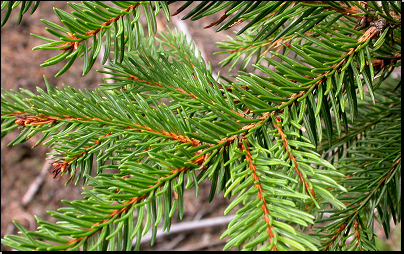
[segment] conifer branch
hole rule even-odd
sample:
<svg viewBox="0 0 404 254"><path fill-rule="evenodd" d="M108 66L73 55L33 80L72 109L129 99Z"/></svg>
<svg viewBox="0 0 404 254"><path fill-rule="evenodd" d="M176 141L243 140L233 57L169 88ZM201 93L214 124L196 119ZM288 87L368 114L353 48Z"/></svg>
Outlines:
<svg viewBox="0 0 404 254"><path fill-rule="evenodd" d="M297 175L298 173L300 181L304 184L307 194L311 194L312 197L315 198L315 194L313 190L309 185L308 183L304 178L302 174L299 170L299 168L298 163L296 159L292 154L292 152L289 147L287 138L286 138L284 133L282 129L281 128L281 119L282 118L278 117L274 120L276 120L276 124L275 122L274 125L278 132L282 140L284 141L283 144L290 160L293 162L295 169Z"/></svg>
<svg viewBox="0 0 404 254"><path fill-rule="evenodd" d="M249 146L248 141L242 140L243 141L239 144L241 145L241 150L246 152L246 159L248 163L248 167L252 170L251 176L254 180L254 185L258 190L258 195L257 193L258 198L262 201L261 209L263 210L263 216L266 224L268 224L266 231L268 233L270 246L273 246L271 250L277 251L276 245L273 241L274 235L272 231L273 226L271 225L271 221L269 216L269 212L267 207L267 203L264 196L265 196L264 192L260 184L260 180L256 173L256 169L252 159L250 151L248 147Z"/></svg>
<svg viewBox="0 0 404 254"><path fill-rule="evenodd" d="M109 27L112 23L117 22L117 21L125 16L124 14L120 14L122 15L118 15L115 17L111 17L108 21L101 24L100 23L101 28L98 28L94 30L91 30L85 33L84 37L92 36L96 36L99 32L103 31L103 27ZM68 50L72 49L77 50L78 47L80 43L88 39L83 37L79 38L75 37L72 33L67 33L70 39L76 40L73 42L66 42L59 47L63 47L61 50ZM131 5L122 12L128 13L139 6L141 4L139 3L138 3L134 5ZM68 47L64 47L65 46L70 46Z"/></svg>
<svg viewBox="0 0 404 254"><path fill-rule="evenodd" d="M401 157L396 161L395 161L391 169L377 184L377 186L373 187L366 196L359 198L358 202L361 201L358 205L354 205L348 210L352 210L352 212L344 216L345 218L339 222L340 227L337 230L324 249L325 251L329 249L344 232L347 226L349 227L353 224L356 236L357 242L357 246L360 248L361 236L358 230L359 226L358 220L363 209L366 209L368 203L372 201L374 196L378 190L382 189L384 185L386 180L397 170L397 166L401 161Z"/></svg>
<svg viewBox="0 0 404 254"><path fill-rule="evenodd" d="M170 30L158 35L156 18L159 12L170 18L169 2L95 2L68 3L75 10L71 13L54 9L62 25L43 20L56 40L37 35L34 37L50 42L33 49L61 49L62 53L44 62L43 67L69 60L56 76L65 73L79 56L84 58L83 76L89 72L102 47L104 70L98 72L109 74L108 81L93 91L75 89L70 87L54 88L45 80L47 91L37 88L38 95L22 88L19 92L2 90L1 101L2 137L17 129L23 130L8 145L17 145L42 132L34 147L42 143L54 149L51 173L57 179L70 172L68 182L78 184L81 177L92 189L84 189L84 200L61 201L69 206L48 213L61 222L54 224L37 219L40 226L37 231L28 231L15 221L23 236L5 236L1 243L20 250L126 250L139 249L142 236L151 230L151 245L155 242L158 224L168 231L175 211L182 220L184 209L184 191L193 188L197 197L201 181L210 181L209 202L221 193L235 197L224 213L237 209L234 217L221 237L229 236L224 250L236 247L246 250L374 250L373 221L379 220L388 236L391 217L396 223L401 215L399 185L401 181L401 81L389 77L401 63L401 9L397 1L380 2L280 1L202 1L184 14L183 19L197 20L218 12L220 18L203 26L207 28L217 26L218 32L243 23L235 38L221 43L219 47L229 54L220 64L224 66L231 63L230 70L241 64L234 81L222 76L217 77L193 43L182 33ZM21 5L19 21L31 4L2 2L5 23L13 9ZM320 225L314 235L306 234L304 230L319 222L328 222ZM188 0L173 15L183 13L192 3ZM143 14L147 24L148 38L139 22ZM253 73L244 72L249 65L255 69ZM353 236L353 241L348 244L347 235ZM323 219L324 212L332 215ZM251 63L256 55L256 64Z"/></svg>
<svg viewBox="0 0 404 254"><path fill-rule="evenodd" d="M86 241L92 236L104 228L100 226L107 224L109 221L119 219L120 216L130 210L130 208L136 204L138 204L144 200L154 191L161 188L175 177L179 175L179 173L189 170L194 169L194 167L180 167L180 168L172 170L170 174L159 178L154 185L148 185L148 191L144 195L136 196L125 202L121 204L122 208L116 209L114 210L107 216L108 218L96 223L92 225L89 229L92 233L86 236L72 239L66 244L67 250L71 249L77 244L84 240ZM204 162L205 158L204 155L192 161L189 163L200 165Z"/></svg>

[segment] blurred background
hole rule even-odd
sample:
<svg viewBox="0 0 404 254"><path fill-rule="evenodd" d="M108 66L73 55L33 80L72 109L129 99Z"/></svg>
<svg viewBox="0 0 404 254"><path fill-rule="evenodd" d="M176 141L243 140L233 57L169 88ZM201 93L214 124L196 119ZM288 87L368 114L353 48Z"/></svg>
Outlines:
<svg viewBox="0 0 404 254"><path fill-rule="evenodd" d="M70 200L81 199L82 186L64 185L68 177L64 176L57 182L46 170L51 161L46 161L46 153L51 151L47 147L41 146L31 149L39 138L34 137L22 144L12 147L7 146L18 134L20 130L15 130L1 140L1 237L7 234L14 234L18 231L11 220L16 220L29 230L36 231L37 225L33 214L47 221L55 222L56 220L47 214L48 210L54 210L66 206L59 200ZM25 14L20 25L17 25L19 7L12 12L7 23L1 30L1 87L7 90L23 88L36 93L36 86L45 89L44 74L52 86L62 87L62 83L72 87L92 90L103 82L103 75L95 71L102 69L101 60L96 62L91 70L86 76L82 76L83 61L79 57L70 69L59 78L54 78L55 74L65 65L65 61L49 67L39 67L44 61L60 53L49 50L42 50L32 51L32 48L46 42L29 35L31 33L43 36L50 37L49 33L45 31L46 25L39 20L45 19L61 25L53 10L54 7L69 12L74 10L62 1L45 1L40 3L39 7L33 15ZM199 196L195 199L195 193L192 189L184 192L184 218L182 222L187 223L198 221L202 219L219 218L218 226L212 226L174 234L158 238L154 246L150 248L150 243L146 242L142 244L141 250L222 250L226 239L220 240L219 237L226 228L227 218L222 218L223 212L231 200L223 198L218 195L212 202L208 203L210 184L206 181L199 186ZM206 61L211 63L214 72L220 72L228 77L227 71L229 67L221 68L218 63L225 58L227 54L212 55L219 50L214 42L226 40L226 35L234 36L233 32L241 29L242 25L234 27L228 30L215 33L216 27L202 29L220 18L223 13L220 12L194 22L187 20L181 22L182 13L172 19L168 25L172 29L176 27L190 36L199 48ZM379 228L375 231L380 237L378 244L382 250L401 250L401 225L393 226L390 239L386 240L383 231ZM158 31L166 31L167 22L163 14L159 14ZM184 2L169 5L171 14L175 12ZM38 192L31 196L25 195L32 192L31 186L39 187ZM194 8L199 2L195 2L188 9ZM0 250L10 250L2 245ZM177 223L174 217L172 224Z"/></svg>

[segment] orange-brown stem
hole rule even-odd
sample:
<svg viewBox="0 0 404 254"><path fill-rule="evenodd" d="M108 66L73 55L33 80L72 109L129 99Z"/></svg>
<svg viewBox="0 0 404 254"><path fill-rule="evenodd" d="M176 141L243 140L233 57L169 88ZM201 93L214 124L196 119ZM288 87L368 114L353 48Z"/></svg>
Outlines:
<svg viewBox="0 0 404 254"><path fill-rule="evenodd" d="M52 117L39 113L39 117L32 114L29 114L17 111L7 115L14 115L18 117L16 121L17 124L25 126L25 124L31 124L31 125L35 124L37 125L42 124L46 124L51 122L55 122L59 120L70 120L74 119L82 121L97 120L101 120L103 119L87 117L86 119L64 115L67 118L56 117ZM155 130L147 126L138 125L136 124L138 131L145 130L164 135L174 140L177 140L182 143L190 143L194 146L198 146L202 143L200 141L193 138L191 138L171 132L163 131L165 130L159 131ZM135 127L129 126L124 126L123 129L135 129ZM103 136L107 136L111 134L107 134ZM97 143L100 141L96 141L96 145ZM111 120L107 118L106 120Z"/></svg>
<svg viewBox="0 0 404 254"><path fill-rule="evenodd" d="M87 39L82 39L81 41L75 42L67 42L61 45L61 47L69 45L71 46L69 47L61 49L59 50L62 50L77 49L80 42L81 42ZM106 22L102 23L101 26L108 26L113 22L115 22L125 16L125 14L121 14L119 15L111 18ZM94 35L95 35L101 31L103 30L103 28L99 28L95 30L91 30L86 33L85 36ZM127 9L123 10L126 12L130 11L134 9L141 4L139 3L138 3L134 5L130 5ZM72 33L67 33L70 39L77 39L79 38L74 37Z"/></svg>
<svg viewBox="0 0 404 254"><path fill-rule="evenodd" d="M119 209L114 210L109 214L108 218L101 221L92 225L89 230L93 230L95 231L90 235L85 237L77 238L75 238L69 241L66 245L69 245L73 243L78 243L84 239L88 238L95 234L95 233L100 230L98 229L94 230L94 226L95 228L96 226L107 222L116 215L120 215L128 211L131 207L133 205L140 202L149 196L149 194L145 194L137 197L134 197L126 202L123 203L123 205L128 205L124 207ZM195 168L191 167L180 167L180 168L172 170L171 172L172 173L160 178L154 184L159 186L156 188L161 188L166 182L167 181L162 181L164 178L171 177L171 175L180 172L190 170ZM190 162L194 164L200 165L205 161L206 157L205 155L204 155ZM153 187L155 185L150 185L149 188ZM202 152L198 151L197 154ZM130 177L125 177L128 178Z"/></svg>
<svg viewBox="0 0 404 254"><path fill-rule="evenodd" d="M307 181L303 178L303 174L300 172L296 158L292 155L292 151L289 148L288 141L283 131L280 126L281 126L280 120L281 121L280 117L277 117L276 119L276 123L274 123L274 125L280 135L281 139L284 141L283 144L288 154L289 159L294 162L295 170L295 171L299 176L300 181L305 185L306 192L309 194L310 193L313 197L314 198L315 197L315 193L313 189L311 189Z"/></svg>
<svg viewBox="0 0 404 254"><path fill-rule="evenodd" d="M329 250L327 249L333 244L335 239L338 237L339 233L343 231L345 228L347 224L347 222L346 222L342 224L338 229L336 233L331 239L330 243L326 245L328 246L325 247L325 250Z"/></svg>
<svg viewBox="0 0 404 254"><path fill-rule="evenodd" d="M355 222L356 224L357 222L356 216L360 216L358 214L359 210L354 210L345 220L345 221L337 231L333 237L331 238L330 242L325 248L325 250L329 250L327 249L332 245L334 241L341 232L346 226L348 222L351 218L355 217L354 222L355 233L357 234L358 240L359 242L359 232L357 232L357 226L359 226L360 225L355 226ZM378 185L373 188L370 192L374 194L371 195L375 195L374 189L376 188L380 188L381 183L382 184L389 178L396 168L396 167L401 161L401 157L396 161L394 162L392 168L386 176L379 181ZM363 207L364 200L360 202L358 207ZM373 198L370 198L365 202L369 202ZM350 177L346 177L348 178L352 177L351 175Z"/></svg>
<svg viewBox="0 0 404 254"><path fill-rule="evenodd" d="M52 119L44 117L39 117L32 114L22 113L23 114L16 113L15 115L17 118L15 122L17 124L22 126L26 126L27 124L32 125L41 125L45 124L52 123L56 122L56 119Z"/></svg>
<svg viewBox="0 0 404 254"><path fill-rule="evenodd" d="M218 20L214 22L213 22L209 25L204 27L204 29L206 29L211 27L225 19L230 15L225 14L223 15L222 16L219 20Z"/></svg>
<svg viewBox="0 0 404 254"><path fill-rule="evenodd" d="M244 144L244 142L241 142L241 150L247 153L246 158L246 159L249 164L249 168L252 170L251 177L253 177L254 181L254 186L258 189L258 193L257 195L259 199L263 202L261 208L263 210L265 223L266 222L268 225L267 230L266 230L269 236L270 243L272 244L274 236L272 231L271 228L273 227L269 218L269 212L267 207L267 203L264 196L264 192L259 182L259 177L256 173L256 168L252 160L250 151L249 150L248 146L248 142L246 139L247 147ZM274 245L272 249L277 250L276 246Z"/></svg>
<svg viewBox="0 0 404 254"><path fill-rule="evenodd" d="M356 236L357 242L358 247L360 247L360 237L359 228L359 224L356 218L354 221L354 228Z"/></svg>

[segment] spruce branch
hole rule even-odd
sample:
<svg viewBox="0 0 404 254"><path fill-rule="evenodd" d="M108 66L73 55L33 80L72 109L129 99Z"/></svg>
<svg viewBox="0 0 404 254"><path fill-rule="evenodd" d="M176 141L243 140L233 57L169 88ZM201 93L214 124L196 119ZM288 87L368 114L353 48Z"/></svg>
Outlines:
<svg viewBox="0 0 404 254"><path fill-rule="evenodd" d="M211 181L209 202L222 192L225 197L235 196L225 213L235 210L235 215L220 238L229 237L224 249L236 247L246 250L372 250L376 248L373 230L375 220L379 220L388 236L391 218L396 222L400 220L401 146L401 81L388 78L397 66L401 66L401 9L396 1L383 2L277 1L216 2L202 1L182 17L194 21L221 11L220 18L208 23L206 28L220 25L217 32L244 23L235 38L218 45L229 55L221 64L232 69L241 61L240 73L231 80L223 76L216 76L193 43L182 33L172 30L156 35L157 27L156 17L162 9L169 22L171 2L112 2L115 8L101 1L69 4L75 10L70 14L62 10L54 9L62 25L43 20L51 28L45 29L60 40L34 35L49 42L33 49L62 49L62 53L46 61L42 66L49 66L68 59L67 63L55 76L60 75L69 69L77 57L84 57L83 76L91 69L104 44L103 61L109 81L93 91L75 89L70 87L54 88L45 80L47 91L38 88L36 94L21 88L19 92L2 90L2 138L17 128L23 131L8 145L17 145L42 132L37 145L42 143L54 149L51 173L57 179L70 173L69 182L77 184L82 179L92 189L83 188L84 200L62 201L68 206L49 212L59 222L51 223L38 219L38 231L28 231L16 222L22 236L7 235L2 241L5 245L22 250L126 250L139 249L142 237L151 230L151 245L155 242L158 224L168 231L175 211L181 220L184 213L184 191L193 188L197 197L202 181ZM2 3L2 11L7 6L5 21L18 4ZM141 14L145 16L149 38L139 22ZM191 6L191 1L183 4L173 15L177 15ZM305 230L321 222L316 234L308 234ZM243 72L248 65L256 69L253 73ZM23 4L20 17L29 9ZM256 64L250 64L256 54ZM325 212L332 215L323 219Z"/></svg>
<svg viewBox="0 0 404 254"><path fill-rule="evenodd" d="M32 6L30 15L31 15L35 12L39 5L40 1L15 1L17 2L9 1L2 1L1 4L1 10L6 9L6 11L4 15L4 17L1 23L1 27L3 27L7 21L11 14L12 10L21 5L17 24L20 24L23 16L26 12L27 13L31 6Z"/></svg>
<svg viewBox="0 0 404 254"><path fill-rule="evenodd" d="M356 201L360 204L353 207L348 207L352 212L347 215L344 215L344 219L339 222L341 226L337 230L334 235L329 241L329 243L325 246L324 250L328 250L332 245L335 245L337 239L341 240L343 232L348 232L349 228L353 225L357 244L356 248L361 249L368 248L360 245L364 239L370 240L373 236L367 236L369 235L361 230L365 230L364 225L358 224L358 220L362 220L359 216L363 209L368 206L371 201L376 193L383 188L386 180L391 177L392 173L393 175L397 169L397 165L402 161L400 157L393 165L391 170L378 182L377 186L374 186L366 196L361 198ZM341 217L341 213L339 216Z"/></svg>
<svg viewBox="0 0 404 254"><path fill-rule="evenodd" d="M293 162L296 172L299 176L300 181L305 185L306 190L307 194L311 195L314 199L315 198L315 194L313 190L309 185L305 179L304 179L302 174L299 170L298 165L298 163L296 159L292 154L292 151L290 151L289 145L284 133L280 127L281 125L281 118L279 117L278 116L276 120L275 118L276 123L275 121L274 125L278 132L282 140L284 141L283 144L290 160L293 161Z"/></svg>
<svg viewBox="0 0 404 254"><path fill-rule="evenodd" d="M94 224L88 229L93 232L89 235L83 237L75 238L69 241L66 245L66 247L71 248L82 241L89 238L98 231L102 229L101 225L110 222L108 221L119 219L122 215L126 213L130 210L132 206L141 202L147 198L152 193L151 191L157 190L167 183L166 183L168 179L171 179L180 173L189 170L194 167L182 167L171 171L171 173L165 176L158 179L154 185L148 185L148 192L142 195L134 197L125 202L119 205L123 208L115 209L107 216L108 218ZM191 163L200 165L204 160L204 155L195 160L190 162Z"/></svg>
<svg viewBox="0 0 404 254"><path fill-rule="evenodd" d="M338 249L338 242L346 243L345 235L350 234L353 225L353 233L356 237L356 244L348 246L350 250L374 250L373 222L372 215L381 221L387 236L390 225L390 218L397 222L397 208L395 203L397 194L396 188L398 183L398 173L401 163L401 149L395 142L399 136L399 130L401 123L401 117L397 114L399 105L392 103L399 94L392 96L393 87L386 87L384 91L378 90L375 95L379 102L378 108L384 109L377 113L368 110L374 106L369 100L364 103L360 110L366 112L351 129L356 130L352 135L344 137L344 144L352 143L344 148L341 144L335 145L341 151L335 154L340 162L340 168L345 170L347 175L343 182L351 194L340 198L347 206L347 210L343 212L333 212L330 217L319 221L336 221L318 232L332 231L333 238L327 239L325 249ZM387 119L395 121L395 126L388 126Z"/></svg>
<svg viewBox="0 0 404 254"><path fill-rule="evenodd" d="M110 23L116 22L120 19L124 17L124 14L122 14L115 17L111 17L107 22L100 24L101 28L97 28L96 30L91 30L89 31L84 34L84 38L78 38L74 37L72 33L68 33L68 36L72 39L76 41L72 42L67 42L61 45L61 47L68 46L70 46L69 47L61 49L62 50L67 50L72 49L77 50L78 46L82 42L86 40L88 36L96 35L104 29L101 27L108 27L112 24ZM124 10L121 11L124 13L127 13L138 7L140 5L139 3L134 5L130 5Z"/></svg>
<svg viewBox="0 0 404 254"><path fill-rule="evenodd" d="M268 224L266 230L269 236L269 242L270 246L274 246L272 247L268 248L276 251L277 249L273 239L274 239L274 235L272 231L272 227L268 209L267 208L267 203L264 197L264 192L261 185L259 184L260 180L256 173L256 168L251 157L251 154L249 148L248 149L249 143L244 140L240 143L241 147L241 150L246 152L246 159L248 163L248 167L252 170L251 176L254 180L254 185L258 190L257 196L262 202L261 208L263 211L263 215L265 223Z"/></svg>

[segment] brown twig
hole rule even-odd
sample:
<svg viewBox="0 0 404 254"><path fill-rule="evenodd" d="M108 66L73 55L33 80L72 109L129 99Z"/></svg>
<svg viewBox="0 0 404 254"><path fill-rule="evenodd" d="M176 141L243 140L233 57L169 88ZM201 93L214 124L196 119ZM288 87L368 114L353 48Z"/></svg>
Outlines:
<svg viewBox="0 0 404 254"><path fill-rule="evenodd" d="M280 135L281 139L284 141L283 144L287 153L288 153L289 159L294 162L295 171L299 176L300 181L305 185L305 188L307 193L312 195L313 199L315 197L315 193L313 189L312 190L308 183L303 177L303 174L300 172L296 158L292 155L292 152L289 147L287 138L286 137L282 129L281 128L281 121L280 117L277 117L276 119L276 123L274 123L274 125Z"/></svg>
<svg viewBox="0 0 404 254"><path fill-rule="evenodd" d="M357 242L358 247L360 247L360 238L361 238L358 228L359 228L359 224L356 218L354 221L354 228L356 236Z"/></svg>
<svg viewBox="0 0 404 254"><path fill-rule="evenodd" d="M345 222L340 226L335 234L331 239L329 244L327 244L324 250L326 251L333 244L335 240L338 236L345 228L350 220L354 217L354 221L355 233L357 229L355 225L356 221L356 217L359 216L359 211L360 210L356 209L354 211L345 218ZM392 168L386 175L386 176L381 179L378 183L377 186L373 187L370 193L373 193L372 196L376 193L373 191L377 188L380 188L380 185L384 184L385 182L397 168L396 166L401 162L401 157L393 163ZM360 202L359 206L357 206L357 208L362 207L364 207L364 201ZM372 199L372 197L366 199L366 202L370 202ZM359 231L357 234L358 238L357 238L359 242L359 240L360 234L358 237ZM351 175L350 177L346 177L348 178L352 177Z"/></svg>
<svg viewBox="0 0 404 254"><path fill-rule="evenodd" d="M67 46L70 45L69 47L60 49L61 50L67 50L72 49L76 50L81 42L86 40L88 39L82 39L81 41L71 42L67 42L61 45L61 47ZM106 22L102 23L101 26L109 26L112 22L116 22L117 21L121 18L125 16L127 14L121 14L111 18ZM95 30L91 30L86 33L85 36L94 35L95 35L101 31L103 30L103 28L99 28ZM134 5L130 5L127 9L123 10L124 12L128 12L134 9L141 4L139 3L138 3ZM72 33L67 33L69 37L69 38L74 39L80 39L75 37L74 37Z"/></svg>
<svg viewBox="0 0 404 254"><path fill-rule="evenodd" d="M18 117L14 123L24 126L28 125L41 125L51 123L55 123L59 120L69 120L74 119L82 121L102 120L98 118L92 118L86 119L64 115L66 118L57 117L53 117L47 116L41 113L38 114L39 116L18 111L17 111L7 115L14 115ZM129 126L124 126L123 129L136 129L139 131L145 130L165 136L171 139L176 140L182 143L190 143L194 146L200 146L202 141L182 135L162 130L161 131L155 130L147 126L135 125L137 127ZM84 151L79 152L75 155L67 159L62 162L55 162L51 165L54 167L48 171L53 175L54 180L58 176L58 181L63 174L67 170L69 165L73 160L81 157L88 152L88 151L101 142L100 140L96 140L92 145L85 147ZM101 137L105 137L111 135L110 131Z"/></svg>
<svg viewBox="0 0 404 254"><path fill-rule="evenodd" d="M219 23L223 20L227 18L229 15L225 14L223 15L222 16L219 20L218 20L214 22L213 22L209 25L204 27L204 29L210 28L211 27L218 23Z"/></svg>
<svg viewBox="0 0 404 254"><path fill-rule="evenodd" d="M149 196L150 193L142 195L134 197L131 199L123 203L122 205L128 205L122 208L114 210L107 216L110 218L105 219L100 222L95 223L88 229L94 231L93 233L87 236L78 238L73 238L65 245L68 246L74 243L78 243L85 239L87 239L93 235L101 229L96 227L109 221L117 215L118 217L122 214L128 211L131 207L131 206L140 202ZM171 171L171 174L159 178L155 183L155 185L150 185L149 188L155 187L157 184L157 188L161 188L167 182L163 179L168 178L173 176L171 175L192 169L195 167L181 167ZM206 155L203 155L190 162L193 164L201 165L206 159ZM197 154L202 152L198 151Z"/></svg>
<svg viewBox="0 0 404 254"><path fill-rule="evenodd" d="M329 244L327 244L324 250L327 251L332 244L333 244L335 239L337 238L341 231L342 232L344 230L347 224L347 221L345 221L338 229L336 233L331 239Z"/></svg>
<svg viewBox="0 0 404 254"><path fill-rule="evenodd" d="M271 244L272 244L274 236L274 235L271 229L273 227L270 220L269 216L269 212L267 207L267 203L264 196L264 192L259 182L259 177L256 173L256 169L254 164L252 160L250 151L248 147L248 142L246 139L247 146L244 145L244 142L241 142L241 147L240 147L243 152L246 152L246 159L249 164L249 168L252 170L251 177L253 177L254 181L254 185L258 190L258 195L257 193L258 198L262 201L262 205L261 208L263 211L264 215L264 219L268 226L266 230L269 236L270 245ZM273 250L277 250L276 246L275 244L272 248Z"/></svg>

